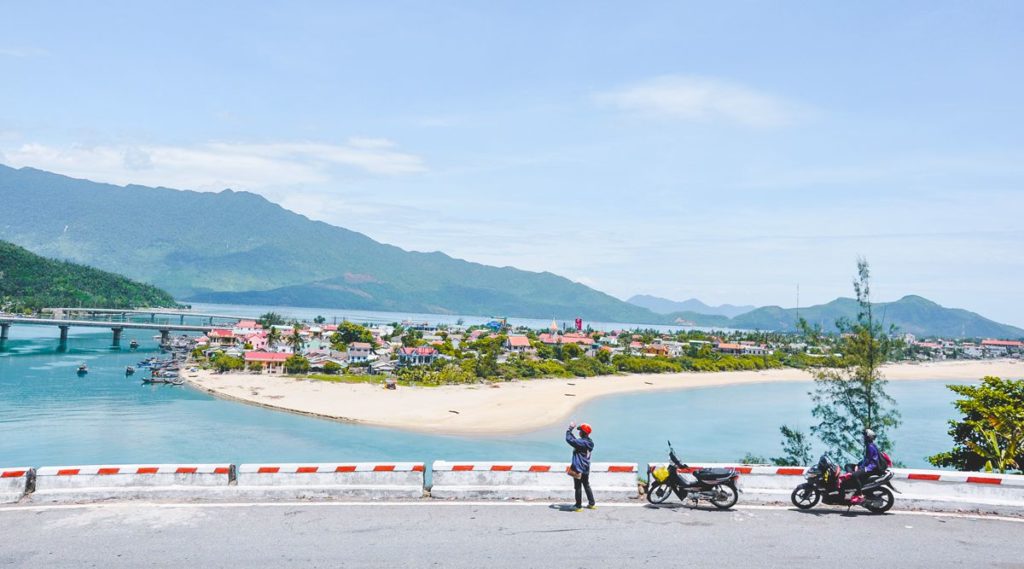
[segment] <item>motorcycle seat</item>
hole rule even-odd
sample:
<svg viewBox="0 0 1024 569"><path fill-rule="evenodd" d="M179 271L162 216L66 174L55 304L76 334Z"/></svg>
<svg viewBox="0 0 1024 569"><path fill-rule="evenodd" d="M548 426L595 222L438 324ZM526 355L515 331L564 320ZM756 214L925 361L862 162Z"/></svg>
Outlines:
<svg viewBox="0 0 1024 569"><path fill-rule="evenodd" d="M724 468L706 468L694 472L694 475L701 480L715 480L727 478L733 474L732 470Z"/></svg>

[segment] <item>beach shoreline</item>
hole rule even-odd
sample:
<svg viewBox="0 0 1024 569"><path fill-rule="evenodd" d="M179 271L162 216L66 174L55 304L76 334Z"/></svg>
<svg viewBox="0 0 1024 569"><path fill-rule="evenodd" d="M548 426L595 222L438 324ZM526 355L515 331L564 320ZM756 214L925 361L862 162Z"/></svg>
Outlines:
<svg viewBox="0 0 1024 569"><path fill-rule="evenodd" d="M784 382L808 382L813 379L807 371L794 369L775 369L759 371L698 372L617 375L586 378L553 378L482 384L429 387L400 387L396 390L384 390L380 384L331 382L274 375L239 373L218 374L206 369L183 374L190 386L221 398L271 409L353 424L391 428L433 434L472 436L520 434L568 421L579 407L598 398L623 394ZM888 364L881 369L885 379L896 381L976 381L987 375L1018 379L1024 376L1024 361L1001 359L918 363Z"/></svg>

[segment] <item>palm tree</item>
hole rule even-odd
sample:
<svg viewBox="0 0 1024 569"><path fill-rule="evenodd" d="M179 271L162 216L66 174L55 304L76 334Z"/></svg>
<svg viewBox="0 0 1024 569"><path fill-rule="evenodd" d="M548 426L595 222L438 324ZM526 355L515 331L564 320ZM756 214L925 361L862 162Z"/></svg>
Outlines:
<svg viewBox="0 0 1024 569"><path fill-rule="evenodd" d="M293 330L292 334L288 338L288 343L292 348L294 354L300 354L304 345L304 340L300 333L300 330L298 326L293 326Z"/></svg>
<svg viewBox="0 0 1024 569"><path fill-rule="evenodd" d="M267 338L267 345L269 349L273 349L275 344L280 341L281 337L280 331L272 326L268 329Z"/></svg>

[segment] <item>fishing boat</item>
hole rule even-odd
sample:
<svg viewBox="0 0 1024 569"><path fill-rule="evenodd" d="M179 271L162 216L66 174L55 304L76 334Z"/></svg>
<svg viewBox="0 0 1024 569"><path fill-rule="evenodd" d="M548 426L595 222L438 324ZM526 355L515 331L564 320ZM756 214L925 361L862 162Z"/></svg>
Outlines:
<svg viewBox="0 0 1024 569"><path fill-rule="evenodd" d="M135 369L134 367L130 365L126 367L125 374L126 376L130 376L134 374L136 370Z"/></svg>
<svg viewBox="0 0 1024 569"><path fill-rule="evenodd" d="M179 385L184 385L185 380L176 376L168 377L157 376L155 377L145 378L142 380L143 384L162 384Z"/></svg>
<svg viewBox="0 0 1024 569"><path fill-rule="evenodd" d="M88 373L88 369L87 364L83 363L78 366L77 373L79 376L83 376L87 374Z"/></svg>
<svg viewBox="0 0 1024 569"><path fill-rule="evenodd" d="M139 344L137 340L133 339L129 343L130 349L134 350L138 348Z"/></svg>

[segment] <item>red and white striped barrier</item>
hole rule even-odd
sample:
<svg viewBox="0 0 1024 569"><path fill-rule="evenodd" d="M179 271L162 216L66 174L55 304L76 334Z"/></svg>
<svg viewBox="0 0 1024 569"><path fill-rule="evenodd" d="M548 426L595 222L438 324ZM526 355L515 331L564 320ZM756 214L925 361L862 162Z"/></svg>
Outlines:
<svg viewBox="0 0 1024 569"><path fill-rule="evenodd" d="M0 468L0 503L11 503L18 502L25 495L28 490L28 484L32 471L31 467L11 467L7 468Z"/></svg>
<svg viewBox="0 0 1024 569"><path fill-rule="evenodd" d="M376 499L387 498L414 498L423 497L425 464L414 462L383 462L379 463L325 463L247 464L239 465L237 473L237 492L244 495L257 495L268 498L306 499L349 497Z"/></svg>
<svg viewBox="0 0 1024 569"><path fill-rule="evenodd" d="M567 473L571 463L521 462L435 461L432 466L433 481L430 492L431 496L436 498L509 499L573 499L573 480ZM590 484L598 500L625 499L637 496L637 465L633 463L601 463L591 463Z"/></svg>
<svg viewBox="0 0 1024 569"><path fill-rule="evenodd" d="M138 464L134 465L97 465L42 467L36 470L35 489L31 500L39 502L54 502L117 499L146 499L192 497L201 497L222 488L226 490L229 484L231 475L231 464Z"/></svg>
<svg viewBox="0 0 1024 569"><path fill-rule="evenodd" d="M979 508L994 507L1024 510L1024 475L1013 475L989 473L910 469L894 469L892 483L901 493L896 495L897 501L906 501L923 506L953 506ZM785 500L796 486L802 483L807 468L758 465L742 465L731 463L702 463L689 465L688 472L701 468L731 468L742 474L740 486L743 491L752 495L767 495L772 499ZM648 473L654 468L665 465L665 463L649 463Z"/></svg>

